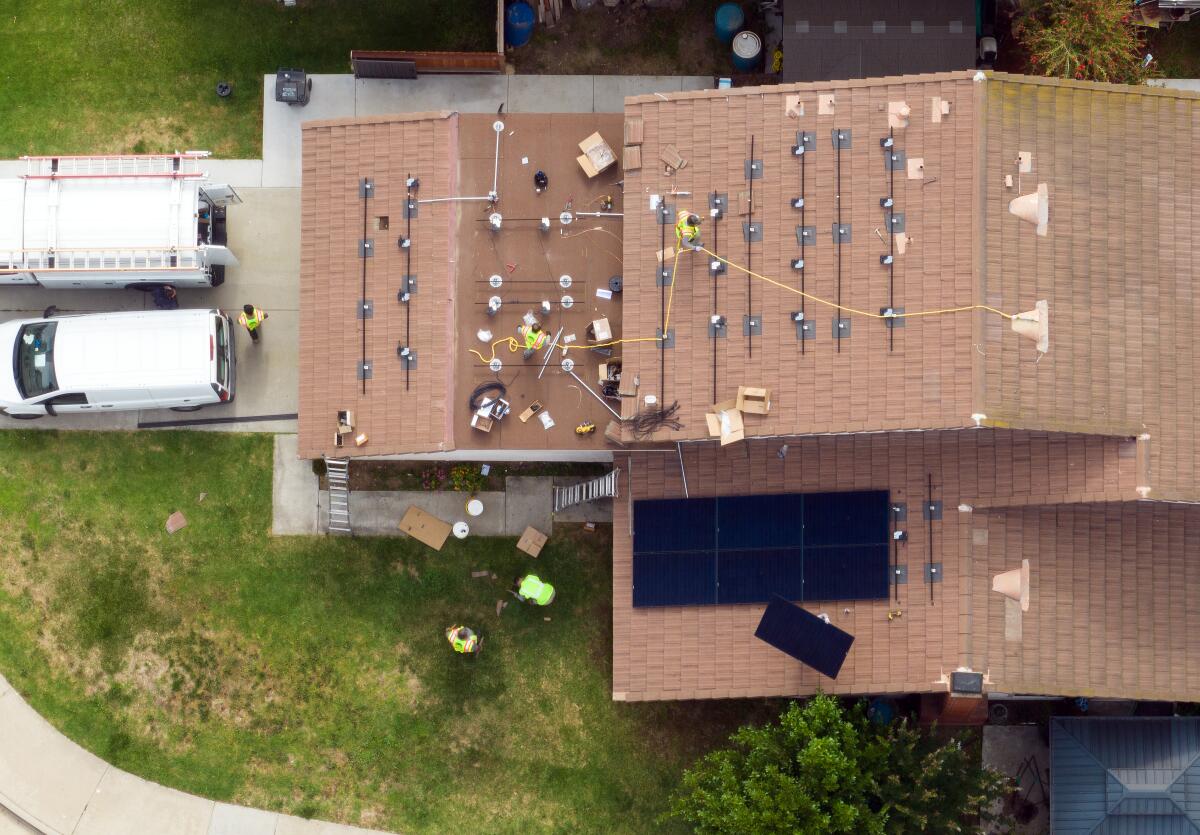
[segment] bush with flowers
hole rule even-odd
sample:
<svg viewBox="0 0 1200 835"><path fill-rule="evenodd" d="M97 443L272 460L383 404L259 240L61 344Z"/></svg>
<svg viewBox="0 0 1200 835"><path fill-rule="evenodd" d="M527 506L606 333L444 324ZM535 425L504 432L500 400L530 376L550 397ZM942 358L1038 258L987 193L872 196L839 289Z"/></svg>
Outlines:
<svg viewBox="0 0 1200 835"><path fill-rule="evenodd" d="M1039 75L1115 83L1140 84L1153 74L1152 67L1143 66L1144 40L1140 31L1131 21L1129 0L1026 0L1013 28L1014 35L1029 54L1030 73Z"/></svg>

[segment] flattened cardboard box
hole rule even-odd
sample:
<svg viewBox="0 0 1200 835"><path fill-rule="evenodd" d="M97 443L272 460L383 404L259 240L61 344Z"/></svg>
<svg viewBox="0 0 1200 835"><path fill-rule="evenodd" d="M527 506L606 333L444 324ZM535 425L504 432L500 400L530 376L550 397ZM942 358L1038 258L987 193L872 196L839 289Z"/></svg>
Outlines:
<svg viewBox="0 0 1200 835"><path fill-rule="evenodd" d="M399 524L400 530L432 548L440 551L451 532L451 525L441 520L424 510L414 505L409 507Z"/></svg>
<svg viewBox="0 0 1200 835"><path fill-rule="evenodd" d="M744 426L741 413L736 406L736 401L730 400L713 406L711 411L705 415L707 425L710 437L719 438L722 446L739 441L744 439Z"/></svg>

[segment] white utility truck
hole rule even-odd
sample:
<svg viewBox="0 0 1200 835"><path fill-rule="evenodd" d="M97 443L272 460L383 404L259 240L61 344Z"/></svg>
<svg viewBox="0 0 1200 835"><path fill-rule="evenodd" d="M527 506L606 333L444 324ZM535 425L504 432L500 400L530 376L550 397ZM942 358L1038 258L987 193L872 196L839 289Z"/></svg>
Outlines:
<svg viewBox="0 0 1200 835"><path fill-rule="evenodd" d="M227 246L225 206L242 201L230 186L211 183L200 167L208 152L191 151L177 154L102 156L26 156L27 173L19 178L0 179L0 285L37 285L58 289L152 288L169 284L178 288L215 286L223 283L225 266L238 263Z"/></svg>
<svg viewBox="0 0 1200 835"><path fill-rule="evenodd" d="M10 321L0 324L0 353L11 350L11 371L0 375L0 411L14 418L29 419L62 413L120 411L163 408L190 412L206 405L231 402L235 393L234 325L227 314L215 309L189 309L90 314Z"/></svg>

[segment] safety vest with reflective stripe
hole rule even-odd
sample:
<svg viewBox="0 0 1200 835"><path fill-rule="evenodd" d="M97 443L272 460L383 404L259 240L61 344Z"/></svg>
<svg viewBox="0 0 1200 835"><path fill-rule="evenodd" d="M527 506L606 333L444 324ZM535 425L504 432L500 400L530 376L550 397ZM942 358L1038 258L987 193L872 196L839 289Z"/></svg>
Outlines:
<svg viewBox="0 0 1200 835"><path fill-rule="evenodd" d="M548 605L553 599L555 595L554 586L543 582L535 575L527 575L521 582L518 593L521 598L534 601L541 606Z"/></svg>
<svg viewBox="0 0 1200 835"><path fill-rule="evenodd" d="M464 627L459 627L455 626L447 630L446 635L454 650L459 653L471 653L475 651L477 641L477 637L473 631ZM459 633L466 633L466 637L462 637Z"/></svg>
<svg viewBox="0 0 1200 835"><path fill-rule="evenodd" d="M687 210L682 210L678 213L676 229L677 237L677 244L685 240L690 242L695 240L699 234L699 230L698 226L688 223L688 218L692 213Z"/></svg>
<svg viewBox="0 0 1200 835"><path fill-rule="evenodd" d="M544 345L547 337L545 330L540 330L534 331L531 326L521 326L520 331L523 336L526 349L538 350Z"/></svg>
<svg viewBox="0 0 1200 835"><path fill-rule="evenodd" d="M252 316L248 317L244 310L239 316L238 321L250 331L257 329L266 317L266 314L258 308L254 308L254 312Z"/></svg>

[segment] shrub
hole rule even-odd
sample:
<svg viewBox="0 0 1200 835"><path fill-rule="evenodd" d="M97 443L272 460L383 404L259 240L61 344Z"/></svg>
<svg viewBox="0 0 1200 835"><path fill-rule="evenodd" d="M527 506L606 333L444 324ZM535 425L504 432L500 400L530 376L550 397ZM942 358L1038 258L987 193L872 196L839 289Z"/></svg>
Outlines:
<svg viewBox="0 0 1200 835"><path fill-rule="evenodd" d="M1029 69L1032 74L1115 83L1140 84L1153 74L1143 64L1144 40L1130 19L1129 0L1028 0L1013 27L1015 37L1029 53Z"/></svg>
<svg viewBox="0 0 1200 835"><path fill-rule="evenodd" d="M466 492L479 492L487 486L487 477L482 474L477 466L471 465L457 465L451 469L449 478L450 490Z"/></svg>

